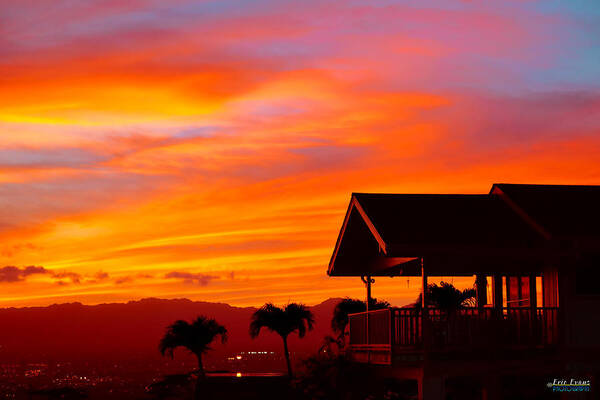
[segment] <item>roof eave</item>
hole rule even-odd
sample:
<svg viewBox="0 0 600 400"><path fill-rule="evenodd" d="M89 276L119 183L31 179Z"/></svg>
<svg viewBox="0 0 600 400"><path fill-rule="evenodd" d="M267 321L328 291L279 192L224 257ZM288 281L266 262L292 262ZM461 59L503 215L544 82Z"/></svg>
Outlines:
<svg viewBox="0 0 600 400"><path fill-rule="evenodd" d="M352 193L350 202L341 228L337 238L335 248L329 263L327 274L330 276L334 276L333 271L337 255L349 220L353 209L356 209L363 220L369 229L369 230L378 243L381 251L386 256L388 246L363 208L355 194L356 193Z"/></svg>
<svg viewBox="0 0 600 400"><path fill-rule="evenodd" d="M551 233L536 221L522 208L514 201L513 201L508 194L501 189L500 184L493 184L489 194L498 196L502 200L520 217L547 241L553 239Z"/></svg>

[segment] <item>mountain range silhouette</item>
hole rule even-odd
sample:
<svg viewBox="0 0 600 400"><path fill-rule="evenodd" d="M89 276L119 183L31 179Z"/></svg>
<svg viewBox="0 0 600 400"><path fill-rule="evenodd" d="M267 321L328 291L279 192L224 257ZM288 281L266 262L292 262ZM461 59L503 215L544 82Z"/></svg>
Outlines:
<svg viewBox="0 0 600 400"><path fill-rule="evenodd" d="M250 317L257 307L235 307L227 304L175 299L146 298L137 301L92 305L77 303L56 304L44 307L8 308L0 309L0 358L4 360L32 361L47 360L74 361L89 360L107 360L122 361L132 359L159 359L158 342L168 325L179 319L189 320L199 315L205 315L216 319L229 330L229 340L225 345L215 344L212 356L217 357L244 351L281 351L281 337L267 331L257 339L251 339L248 332ZM290 339L290 349L295 352L311 353L317 351L325 335L331 334L330 322L334 307L340 299L331 298L310 308L315 315L316 327L301 340L294 334Z"/></svg>

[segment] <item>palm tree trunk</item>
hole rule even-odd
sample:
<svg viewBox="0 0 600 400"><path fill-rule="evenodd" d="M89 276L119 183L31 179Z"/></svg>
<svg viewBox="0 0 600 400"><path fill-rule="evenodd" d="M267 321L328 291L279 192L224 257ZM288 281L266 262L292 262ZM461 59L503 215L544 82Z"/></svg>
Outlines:
<svg viewBox="0 0 600 400"><path fill-rule="evenodd" d="M206 377L203 365L202 356L201 354L196 354L198 361L198 375L195 387L195 394L194 398L197 400L201 399L203 396L203 392L205 396L206 395L205 391L202 386L203 382L205 381L205 377ZM210 398L210 394L208 396L204 398Z"/></svg>
<svg viewBox="0 0 600 400"><path fill-rule="evenodd" d="M203 365L202 356L201 354L197 354L198 363L199 377L200 378L204 379L205 377L205 373Z"/></svg>
<svg viewBox="0 0 600 400"><path fill-rule="evenodd" d="M292 377L292 370L290 358L287 341L287 336L285 336L284 338L283 336L284 349L284 353L286 361L288 373L288 375L291 379Z"/></svg>
<svg viewBox="0 0 600 400"><path fill-rule="evenodd" d="M346 344L346 337L349 336L349 331L348 333L349 327L348 329L348 324L346 324L343 329L340 335L341 343L341 347L344 348L345 348Z"/></svg>

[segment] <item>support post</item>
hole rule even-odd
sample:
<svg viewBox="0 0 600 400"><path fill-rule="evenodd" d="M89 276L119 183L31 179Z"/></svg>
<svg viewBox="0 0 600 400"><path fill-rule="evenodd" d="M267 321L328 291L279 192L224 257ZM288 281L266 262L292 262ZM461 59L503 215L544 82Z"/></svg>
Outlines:
<svg viewBox="0 0 600 400"><path fill-rule="evenodd" d="M370 305L372 301L371 288L372 283L376 282L375 281L371 276L372 275L363 275L362 277L361 275L361 280L365 285L367 290L366 303L366 311L368 312L370 309Z"/></svg>
<svg viewBox="0 0 600 400"><path fill-rule="evenodd" d="M502 279L502 275L498 273L494 273L492 279L493 313L494 323L496 327L495 333L493 337L493 340L502 342L502 338L499 332L502 332L503 310L503 296Z"/></svg>
<svg viewBox="0 0 600 400"><path fill-rule="evenodd" d="M370 312L371 294L371 286L374 282L374 278L373 280L370 275L364 275L360 277L362 281L366 286L367 290L366 309L365 319L366 331L366 345L370 345L370 330L369 323L370 315L369 310ZM371 353L369 349L367 349L367 362L370 363Z"/></svg>
<svg viewBox="0 0 600 400"><path fill-rule="evenodd" d="M421 321L422 337L424 350L426 351L429 344L429 333L430 331L428 325L429 321L428 314L427 291L428 284L427 281L427 275L424 266L424 260L422 256L420 259L421 264L422 284L421 306L422 310Z"/></svg>
<svg viewBox="0 0 600 400"><path fill-rule="evenodd" d="M370 311L371 299L372 299L371 290L372 280L370 276L367 276L367 302L366 306L367 312Z"/></svg>
<svg viewBox="0 0 600 400"><path fill-rule="evenodd" d="M538 331L537 326L538 321L537 314L537 301L536 274L529 274L529 295L530 317L530 331L531 337L534 342L539 339L543 339L536 337Z"/></svg>
<svg viewBox="0 0 600 400"><path fill-rule="evenodd" d="M422 282L422 294L421 299L422 303L421 305L424 311L427 307L427 303L426 299L427 293L427 276L425 272L424 265L424 260L422 256L420 259L421 266Z"/></svg>
<svg viewBox="0 0 600 400"><path fill-rule="evenodd" d="M536 279L536 275L533 274L529 276L529 300L530 306L533 312L535 312L537 308L537 290Z"/></svg>
<svg viewBox="0 0 600 400"><path fill-rule="evenodd" d="M515 300L513 298L514 293L511 293L510 282L511 278L510 276L506 276L506 299L507 307L512 307L510 306L514 303L511 303L511 300Z"/></svg>
<svg viewBox="0 0 600 400"><path fill-rule="evenodd" d="M480 310L484 307L487 302L487 280L484 274L476 274L475 287L476 285L476 293L477 306Z"/></svg>
<svg viewBox="0 0 600 400"><path fill-rule="evenodd" d="M499 274L494 274L492 280L493 278L493 304L494 308L498 313L502 312L503 305L502 276Z"/></svg>

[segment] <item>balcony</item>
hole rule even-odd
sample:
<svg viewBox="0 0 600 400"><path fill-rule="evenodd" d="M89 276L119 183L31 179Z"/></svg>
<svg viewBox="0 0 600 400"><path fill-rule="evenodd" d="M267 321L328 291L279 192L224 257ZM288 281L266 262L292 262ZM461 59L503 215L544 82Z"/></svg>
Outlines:
<svg viewBox="0 0 600 400"><path fill-rule="evenodd" d="M395 356L414 356L414 359L423 359L425 354L454 354L477 353L483 351L496 351L551 348L558 343L557 307L505 307L501 309L489 308L465 308L450 312L429 307L426 311L416 308L392 308L349 315L349 353L355 361L377 364L391 364Z"/></svg>

